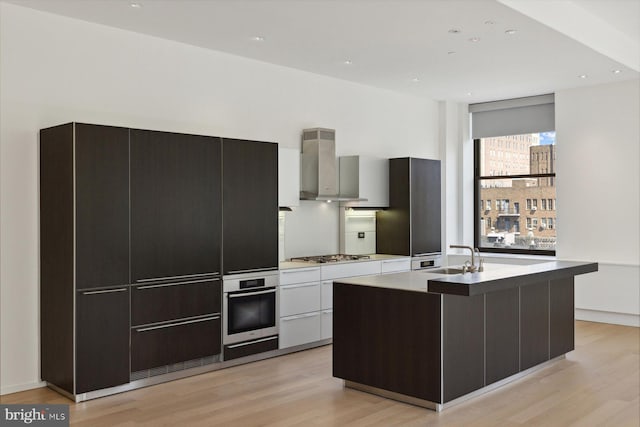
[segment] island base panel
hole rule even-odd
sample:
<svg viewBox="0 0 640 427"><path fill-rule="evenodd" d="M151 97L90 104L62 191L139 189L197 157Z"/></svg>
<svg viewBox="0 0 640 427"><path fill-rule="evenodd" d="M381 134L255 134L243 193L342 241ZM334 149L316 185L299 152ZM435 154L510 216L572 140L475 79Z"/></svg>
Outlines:
<svg viewBox="0 0 640 427"><path fill-rule="evenodd" d="M499 381L452 400L445 403L440 403L405 395L355 382L345 380L344 386L356 390L373 394L378 396L429 409L439 412L479 396L497 389L511 382L518 380L531 374L546 368L560 360L565 359L565 355L562 355L526 370L510 376Z"/></svg>

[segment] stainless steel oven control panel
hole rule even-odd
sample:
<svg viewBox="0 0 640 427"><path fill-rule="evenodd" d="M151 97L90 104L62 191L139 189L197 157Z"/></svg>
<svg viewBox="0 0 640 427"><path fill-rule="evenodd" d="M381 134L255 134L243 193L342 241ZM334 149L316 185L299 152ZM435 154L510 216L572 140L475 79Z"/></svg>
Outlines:
<svg viewBox="0 0 640 427"><path fill-rule="evenodd" d="M271 271L252 273L248 273L229 275L223 276L223 292L231 292L264 287L277 287L279 284L279 271Z"/></svg>

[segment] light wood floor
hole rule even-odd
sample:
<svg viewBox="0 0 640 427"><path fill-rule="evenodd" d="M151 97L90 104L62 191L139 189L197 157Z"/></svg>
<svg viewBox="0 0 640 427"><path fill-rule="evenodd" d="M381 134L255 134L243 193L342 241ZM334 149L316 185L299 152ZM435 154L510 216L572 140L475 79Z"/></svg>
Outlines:
<svg viewBox="0 0 640 427"><path fill-rule="evenodd" d="M263 361L222 370L91 401L75 404L47 388L32 390L0 397L1 403L70 403L71 425L80 426L279 426L372 426L522 426L640 426L640 329L636 328L577 321L576 326L576 350L568 354L566 359L497 390L439 413L352 390L343 388L342 381L331 377L331 345Z"/></svg>

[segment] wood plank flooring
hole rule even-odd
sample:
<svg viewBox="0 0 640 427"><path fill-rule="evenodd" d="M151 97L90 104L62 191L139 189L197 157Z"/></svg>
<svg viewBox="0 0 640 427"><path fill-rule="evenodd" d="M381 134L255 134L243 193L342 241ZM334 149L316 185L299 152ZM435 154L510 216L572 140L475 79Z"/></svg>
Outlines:
<svg viewBox="0 0 640 427"><path fill-rule="evenodd" d="M1 403L70 403L71 424L75 426L394 426L621 426L640 427L640 328L576 321L576 350L568 354L566 359L497 390L448 409L440 413L344 388L341 380L331 377L331 345L197 376L77 404L46 388L0 396Z"/></svg>

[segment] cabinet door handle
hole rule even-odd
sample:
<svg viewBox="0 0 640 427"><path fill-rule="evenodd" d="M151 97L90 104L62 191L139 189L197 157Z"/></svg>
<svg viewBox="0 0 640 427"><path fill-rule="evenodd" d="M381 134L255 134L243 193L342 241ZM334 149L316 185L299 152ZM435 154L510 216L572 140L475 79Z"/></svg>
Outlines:
<svg viewBox="0 0 640 427"><path fill-rule="evenodd" d="M333 312L333 310L324 310L323 309L322 314L332 314Z"/></svg>
<svg viewBox="0 0 640 427"><path fill-rule="evenodd" d="M399 259L395 260L383 260L382 262L386 264L391 263L409 262L410 262L410 259Z"/></svg>
<svg viewBox="0 0 640 427"><path fill-rule="evenodd" d="M302 314L299 315L291 316L284 318L279 319L282 321L288 321L300 319L305 318L314 317L318 316L318 313L316 312L312 313Z"/></svg>
<svg viewBox="0 0 640 427"><path fill-rule="evenodd" d="M282 290L286 290L290 289L308 287L317 286L320 284L316 282L311 282L313 283L308 283L292 285L284 285L280 286L281 291Z"/></svg>
<svg viewBox="0 0 640 427"><path fill-rule="evenodd" d="M228 345L227 348L232 349L245 346L250 345L257 343L278 339L278 336L272 336L274 337L269 337L250 341L241 343L240 344Z"/></svg>
<svg viewBox="0 0 640 427"><path fill-rule="evenodd" d="M184 275L170 276L150 278L140 279L136 280L136 283L140 283L147 282L165 280L178 279L183 279L198 278L208 276L212 276L219 275L219 272L213 272L211 273L206 273L194 274Z"/></svg>
<svg viewBox="0 0 640 427"><path fill-rule="evenodd" d="M285 275L288 274L293 274L303 272L315 271L319 271L321 269L318 267L311 267L309 268L299 268L287 270L281 270L280 272Z"/></svg>
<svg viewBox="0 0 640 427"><path fill-rule="evenodd" d="M333 284L333 280L329 281L323 281L322 284L324 286L331 285Z"/></svg>
<svg viewBox="0 0 640 427"><path fill-rule="evenodd" d="M141 328L136 329L136 332L143 332L160 329L168 328L182 325L202 322L216 320L221 318L218 314L217 316L207 317L209 318L197 319L191 320L173 323L161 325L147 327Z"/></svg>
<svg viewBox="0 0 640 427"><path fill-rule="evenodd" d="M254 272L269 271L278 270L278 267L265 267L263 268L250 269L236 270L229 270L228 273L231 274L249 273Z"/></svg>
<svg viewBox="0 0 640 427"><path fill-rule="evenodd" d="M243 293L235 294L228 294L229 299L230 298L237 298L249 296L260 295L270 293L274 293L277 291L274 289L270 289L272 290L268 290L256 292Z"/></svg>
<svg viewBox="0 0 640 427"><path fill-rule="evenodd" d="M214 279L207 279L195 280L180 282L166 283L160 284L148 285L136 286L136 289L140 290L158 288L164 287L177 286L189 284L202 283L220 281L219 277Z"/></svg>
<svg viewBox="0 0 640 427"><path fill-rule="evenodd" d="M86 291L82 292L83 295L87 295L104 294L109 293L122 292L127 290L127 288L117 288L119 289L104 290L90 291Z"/></svg>

